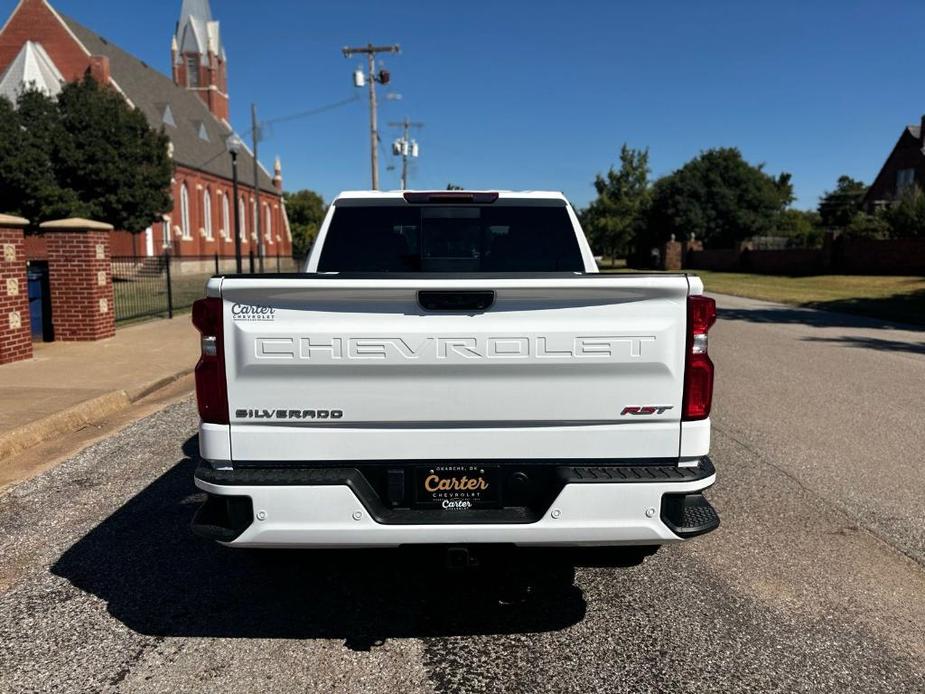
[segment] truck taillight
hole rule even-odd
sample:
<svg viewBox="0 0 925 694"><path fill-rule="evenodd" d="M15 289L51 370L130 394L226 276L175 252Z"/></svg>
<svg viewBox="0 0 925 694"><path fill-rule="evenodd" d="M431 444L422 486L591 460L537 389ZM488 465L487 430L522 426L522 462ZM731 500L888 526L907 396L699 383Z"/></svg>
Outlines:
<svg viewBox="0 0 925 694"><path fill-rule="evenodd" d="M194 325L201 334L201 357L195 368L195 378L198 409L203 423L227 424L229 420L223 342L222 300L218 298L205 298L194 302L192 318Z"/></svg>
<svg viewBox="0 0 925 694"><path fill-rule="evenodd" d="M716 307L714 299L698 295L688 297L688 324L682 417L683 421L705 420L710 414L712 400L714 376L714 366L708 355L708 333L716 318Z"/></svg>

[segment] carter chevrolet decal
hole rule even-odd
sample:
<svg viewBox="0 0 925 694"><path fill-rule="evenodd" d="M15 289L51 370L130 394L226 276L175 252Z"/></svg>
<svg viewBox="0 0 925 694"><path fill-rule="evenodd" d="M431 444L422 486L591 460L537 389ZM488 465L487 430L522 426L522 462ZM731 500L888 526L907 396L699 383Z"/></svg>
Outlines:
<svg viewBox="0 0 925 694"><path fill-rule="evenodd" d="M253 305L236 303L232 305L232 316L234 321L275 321L276 309L272 307L260 305Z"/></svg>

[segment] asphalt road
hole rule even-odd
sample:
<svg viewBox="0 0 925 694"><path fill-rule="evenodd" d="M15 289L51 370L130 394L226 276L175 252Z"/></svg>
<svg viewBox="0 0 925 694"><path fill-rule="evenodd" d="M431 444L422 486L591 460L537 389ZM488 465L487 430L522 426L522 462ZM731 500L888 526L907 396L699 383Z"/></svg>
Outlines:
<svg viewBox="0 0 925 694"><path fill-rule="evenodd" d="M718 367L713 454L720 476L710 495L724 522L717 532L682 545L667 547L635 567L561 567L533 575L534 594L527 602L510 601L512 578L499 570L451 577L421 558L406 559L393 553L234 552L191 537L187 526L198 499L192 483L195 419L191 402L170 406L0 497L0 691L260 692L703 692L925 692L925 514L921 490L925 333L893 330L875 322L725 298L710 346Z"/></svg>

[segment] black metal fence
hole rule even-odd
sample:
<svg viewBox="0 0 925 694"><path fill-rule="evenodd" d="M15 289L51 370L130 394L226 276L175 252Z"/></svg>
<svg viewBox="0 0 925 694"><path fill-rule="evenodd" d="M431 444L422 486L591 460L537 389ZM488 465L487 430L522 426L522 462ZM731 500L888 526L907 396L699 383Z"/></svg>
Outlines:
<svg viewBox="0 0 925 694"><path fill-rule="evenodd" d="M176 256L165 253L159 256L120 256L112 258L112 272L115 300L115 318L118 323L156 316L173 317L175 312L190 308L194 301L204 296L205 285L209 278L215 275L236 273L236 259L217 255L201 256ZM293 272L301 268L302 260L284 256L268 256L261 258L252 253L243 259L242 269L245 273L268 272Z"/></svg>

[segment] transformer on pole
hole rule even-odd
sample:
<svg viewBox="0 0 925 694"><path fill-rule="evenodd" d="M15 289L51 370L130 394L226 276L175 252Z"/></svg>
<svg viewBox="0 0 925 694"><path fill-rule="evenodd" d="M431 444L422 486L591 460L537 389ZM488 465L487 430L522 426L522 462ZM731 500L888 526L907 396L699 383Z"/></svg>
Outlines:
<svg viewBox="0 0 925 694"><path fill-rule="evenodd" d="M406 118L402 121L389 123L389 127L402 128L402 136L393 142L393 155L402 157L401 190L407 189L408 169L408 159L419 157L420 149L417 142L409 138L411 128L422 128L425 124L418 122L413 122Z"/></svg>
<svg viewBox="0 0 925 694"><path fill-rule="evenodd" d="M377 82L384 85L390 83L390 72L382 67L377 73L375 69L375 56L379 53L400 53L400 46L396 44L389 46L375 46L371 43L364 47L346 47L341 50L346 58L361 54L367 56L368 64L368 74L364 75L362 67L358 67L353 75L354 87L361 88L368 82L369 92L370 114L371 175L373 190L379 190L378 149L377 98L375 86Z"/></svg>

